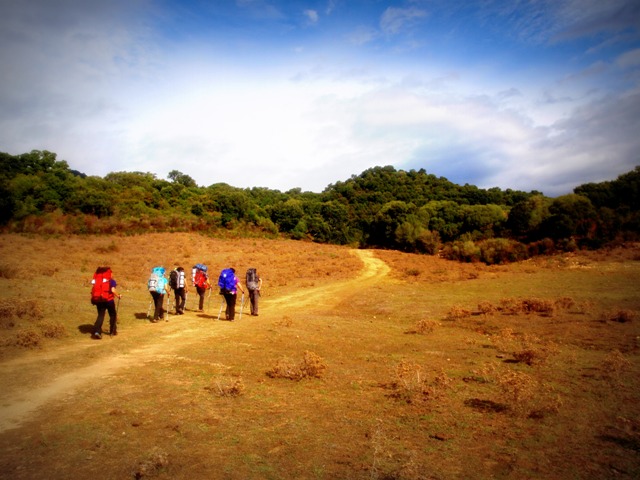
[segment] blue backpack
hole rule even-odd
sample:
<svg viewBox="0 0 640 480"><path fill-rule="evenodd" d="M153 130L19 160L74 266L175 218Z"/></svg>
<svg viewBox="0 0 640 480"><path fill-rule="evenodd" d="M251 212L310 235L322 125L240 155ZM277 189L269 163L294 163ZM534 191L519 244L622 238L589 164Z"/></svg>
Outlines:
<svg viewBox="0 0 640 480"><path fill-rule="evenodd" d="M222 270L219 277L218 284L221 290L221 293L228 293L236 289L236 278L234 272L229 268Z"/></svg>

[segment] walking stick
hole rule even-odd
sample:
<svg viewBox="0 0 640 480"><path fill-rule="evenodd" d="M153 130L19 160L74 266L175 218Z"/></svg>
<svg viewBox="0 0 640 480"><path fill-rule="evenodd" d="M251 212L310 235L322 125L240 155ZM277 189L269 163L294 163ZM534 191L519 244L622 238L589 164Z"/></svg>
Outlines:
<svg viewBox="0 0 640 480"><path fill-rule="evenodd" d="M113 333L111 332L116 331L117 331L118 313L121 296L119 296L116 305L116 311L114 323L113 328L114 329L110 328L110 338L112 338Z"/></svg>
<svg viewBox="0 0 640 480"><path fill-rule="evenodd" d="M219 312L217 319L218 320L220 320L221 313L223 308L225 304L225 299L226 298L222 297L221 304Z"/></svg>
<svg viewBox="0 0 640 480"><path fill-rule="evenodd" d="M244 306L245 299L245 295L243 291L241 298L241 304L239 320L241 320Z"/></svg>

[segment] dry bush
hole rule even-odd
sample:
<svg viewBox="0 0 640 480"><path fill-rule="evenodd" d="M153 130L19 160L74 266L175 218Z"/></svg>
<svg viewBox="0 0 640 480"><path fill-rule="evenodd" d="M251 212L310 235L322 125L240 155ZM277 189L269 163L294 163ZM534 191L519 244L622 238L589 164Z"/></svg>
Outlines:
<svg viewBox="0 0 640 480"><path fill-rule="evenodd" d="M101 246L96 247L95 250L96 253L103 254L114 253L119 251L119 248L115 242L116 241L110 241L112 242L107 245Z"/></svg>
<svg viewBox="0 0 640 480"><path fill-rule="evenodd" d="M635 317L635 311L630 310L621 309L623 310L614 310L603 312L600 316L600 321L605 322L612 322L625 323L633 321Z"/></svg>
<svg viewBox="0 0 640 480"><path fill-rule="evenodd" d="M403 360L393 369L392 376L392 381L381 386L392 391L388 396L392 398L398 399L410 404L418 404L441 397L445 390L449 387L451 380L443 370L439 371L430 379L423 373L420 365Z"/></svg>
<svg viewBox="0 0 640 480"><path fill-rule="evenodd" d="M18 347L27 348L31 349L40 347L42 340L40 333L36 330L32 328L27 328L17 332L13 340L13 344Z"/></svg>
<svg viewBox="0 0 640 480"><path fill-rule="evenodd" d="M26 300L13 299L9 300L4 300L0 301L0 316L5 322L7 324L6 320L21 318L19 319L38 320L43 317L43 311L39 301L37 300Z"/></svg>
<svg viewBox="0 0 640 480"><path fill-rule="evenodd" d="M221 397L237 397L243 394L245 390L245 386L240 375L234 379L225 381L219 380L214 381L216 387L205 387L205 389L210 391L215 394Z"/></svg>
<svg viewBox="0 0 640 480"><path fill-rule="evenodd" d="M538 388L538 382L532 376L525 373L510 370L498 375L496 380L503 394L510 403L513 410L518 411L524 409L534 396Z"/></svg>
<svg viewBox="0 0 640 480"><path fill-rule="evenodd" d="M43 336L47 338L60 338L65 336L66 332L64 325L57 321L43 321L38 323L38 327Z"/></svg>
<svg viewBox="0 0 640 480"><path fill-rule="evenodd" d="M280 320L275 322L276 327L277 326L290 327L293 325L293 322L290 317L286 316L285 316Z"/></svg>
<svg viewBox="0 0 640 480"><path fill-rule="evenodd" d="M417 321L413 328L405 333L414 334L419 334L423 335L428 334L433 332L438 325L438 323L432 320L420 319L422 320Z"/></svg>
<svg viewBox="0 0 640 480"><path fill-rule="evenodd" d="M560 309L568 310L576 306L578 304L577 303L573 298L569 297L561 297L555 301L555 306Z"/></svg>
<svg viewBox="0 0 640 480"><path fill-rule="evenodd" d="M10 265L4 264L0 264L0 278L11 279L17 278L19 273L19 269L15 267Z"/></svg>
<svg viewBox="0 0 640 480"><path fill-rule="evenodd" d="M158 448L154 448L152 452L148 456L148 457L138 463L133 474L134 478L138 480L147 477L154 477L159 475L169 464L169 457L167 453Z"/></svg>
<svg viewBox="0 0 640 480"><path fill-rule="evenodd" d="M557 346L550 342L545 342L536 336L531 334L517 335L509 328L504 328L492 337L492 342L498 351L511 354L516 361L532 366L544 364L552 354L557 353Z"/></svg>
<svg viewBox="0 0 640 480"><path fill-rule="evenodd" d="M284 378L298 381L304 378L321 378L324 374L327 367L323 359L313 352L305 351L302 362L298 363L287 357L280 358L275 366L265 373L271 378Z"/></svg>
<svg viewBox="0 0 640 480"><path fill-rule="evenodd" d="M510 370L497 375L496 382L509 403L510 410L516 415L520 415L538 419L544 418L545 415L558 412L562 404L560 396L549 386L537 380L533 377L525 373Z"/></svg>
<svg viewBox="0 0 640 480"><path fill-rule="evenodd" d="M614 383L619 381L622 374L630 368L632 362L626 358L619 350L615 349L608 354L604 359L602 363L603 378Z"/></svg>
<svg viewBox="0 0 640 480"><path fill-rule="evenodd" d="M495 314L498 310L496 306L491 303L487 301L483 301L478 304L478 310L483 316L491 315Z"/></svg>
<svg viewBox="0 0 640 480"><path fill-rule="evenodd" d="M462 307L458 306L453 306L449 311L446 316L446 320L451 320L453 321L462 319L471 316L471 311Z"/></svg>
<svg viewBox="0 0 640 480"><path fill-rule="evenodd" d="M522 312L522 303L518 299L512 298L504 298L499 301L500 305L499 310L505 314L512 315L516 315Z"/></svg>
<svg viewBox="0 0 640 480"><path fill-rule="evenodd" d="M506 314L512 315L536 313L546 316L552 316L555 309L555 303L551 301L537 298L527 298L523 299L509 298L500 299L500 305L499 310Z"/></svg>
<svg viewBox="0 0 640 480"><path fill-rule="evenodd" d="M14 302L14 316L21 318L25 318L35 320L43 318L43 310L38 300L18 300Z"/></svg>
<svg viewBox="0 0 640 480"><path fill-rule="evenodd" d="M536 313L547 316L552 316L556 307L553 301L536 298L528 298L522 300L522 311L527 314L532 313Z"/></svg>

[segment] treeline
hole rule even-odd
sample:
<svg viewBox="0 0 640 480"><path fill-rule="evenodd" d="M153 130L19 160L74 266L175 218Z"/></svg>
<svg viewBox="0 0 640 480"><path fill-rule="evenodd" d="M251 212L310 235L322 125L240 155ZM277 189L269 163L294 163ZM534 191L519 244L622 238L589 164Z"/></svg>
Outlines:
<svg viewBox="0 0 640 480"><path fill-rule="evenodd" d="M491 263L519 260L532 255L585 247L596 248L615 240L637 239L640 231L640 166L613 181L579 186L571 194L551 199L538 192L478 188L471 185L460 186L422 170L401 171L389 166L371 168L345 181L329 185L321 194L294 189L284 192L263 188L239 189L223 183L202 187L191 177L176 170L170 172L167 179L158 179L153 173L133 172L113 172L103 177L89 176L71 169L52 152L34 151L18 155L0 154L0 221L5 231L54 234L81 233L141 233L149 231L198 231L215 233L222 230L241 235L282 235L319 242L394 249L427 254L439 253L450 258Z"/></svg>

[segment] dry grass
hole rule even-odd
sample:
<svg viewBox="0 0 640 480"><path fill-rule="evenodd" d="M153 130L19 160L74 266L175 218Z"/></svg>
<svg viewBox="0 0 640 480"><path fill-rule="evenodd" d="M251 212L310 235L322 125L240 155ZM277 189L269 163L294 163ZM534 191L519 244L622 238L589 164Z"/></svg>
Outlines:
<svg viewBox="0 0 640 480"><path fill-rule="evenodd" d="M329 289L338 280L354 278L363 265L348 249L300 242L210 238L179 233L138 236L39 238L0 236L1 263L19 273L11 279L0 277L0 309L9 315L1 331L0 406L8 413L18 398L31 400L60 387L60 395L44 399L43 408L28 413L17 428L0 432L0 459L5 477L20 480L46 477L53 480L72 478L239 479L254 478L365 479L542 478L639 478L640 322L612 320L619 311L636 312L640 310L640 264L617 255L575 254L495 267L447 262L436 257L376 251L392 268L391 278L343 289ZM259 317L244 316L236 322L216 322L220 298L215 295L203 314L192 310L193 294L189 294L187 314L153 325L144 320L150 296L143 288L152 265L189 267L198 261L208 264L215 275L224 266L257 267L265 282ZM112 265L123 297L119 309L119 336L92 342L88 336L96 314L88 299L90 277L98 264ZM92 377L68 390L55 381L80 380L82 371ZM16 345L16 333L25 331L20 340L31 349ZM22 272L38 272L28 280Z"/></svg>

